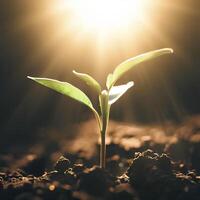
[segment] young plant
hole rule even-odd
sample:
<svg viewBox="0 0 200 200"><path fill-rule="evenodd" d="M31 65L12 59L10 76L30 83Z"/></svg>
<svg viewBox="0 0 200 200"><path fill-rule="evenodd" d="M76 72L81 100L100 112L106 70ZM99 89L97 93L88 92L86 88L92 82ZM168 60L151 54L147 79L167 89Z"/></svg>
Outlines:
<svg viewBox="0 0 200 200"><path fill-rule="evenodd" d="M88 74L80 73L73 71L74 75L80 79L88 85L92 89L96 92L99 98L100 113L94 108L92 103L86 94L76 87L69 83L47 78L43 78L33 77L28 76L28 78L33 80L42 85L52 89L60 93L70 97L84 104L90 108L94 114L98 124L100 132L101 137L100 152L100 167L105 169L106 149L106 145L105 141L107 128L108 126L110 109L112 104L114 104L127 90L133 86L133 82L131 81L125 84L121 85L115 86L115 84L125 73L131 69L136 65L145 61L155 58L164 54L172 53L174 51L169 48L165 48L157 50L148 52L129 59L123 62L116 67L113 73L110 73L107 77L106 85L106 89L103 90L98 82Z"/></svg>

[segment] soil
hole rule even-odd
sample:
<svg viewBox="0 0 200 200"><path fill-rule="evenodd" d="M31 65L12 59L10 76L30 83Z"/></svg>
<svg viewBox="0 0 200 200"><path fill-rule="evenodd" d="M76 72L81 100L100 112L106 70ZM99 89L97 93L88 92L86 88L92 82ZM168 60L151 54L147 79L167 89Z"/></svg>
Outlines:
<svg viewBox="0 0 200 200"><path fill-rule="evenodd" d="M164 126L148 126L148 127L111 122L107 142L107 152L106 169L102 169L97 166L99 146L97 135L94 133L96 129L93 121L89 121L79 126L80 134L79 133L73 138L59 138L59 139L48 137L49 140L38 142L33 145L30 145L28 150L18 153L13 151L13 153L0 155L0 200L7 200L104 200L190 200L200 200L200 117L194 117L178 125L168 123Z"/></svg>

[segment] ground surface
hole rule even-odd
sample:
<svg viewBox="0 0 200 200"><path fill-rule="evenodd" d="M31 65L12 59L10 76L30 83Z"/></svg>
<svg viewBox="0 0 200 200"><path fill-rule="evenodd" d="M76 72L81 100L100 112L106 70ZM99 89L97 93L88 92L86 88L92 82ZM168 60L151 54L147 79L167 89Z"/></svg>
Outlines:
<svg viewBox="0 0 200 200"><path fill-rule="evenodd" d="M125 124L115 122L111 122L108 132L107 143L107 167L105 171L98 167L98 152L99 148L97 130L94 120L89 121L78 126L77 130L77 134L70 138L65 138L51 131L46 136L46 140L40 140L36 143L28 146L23 152L16 149L11 150L10 153L0 155L0 199L5 200L49 200L53 199L64 200L93 200L100 199L111 200L166 200L170 199L177 200L200 200L200 118L199 116L188 119L180 124L167 123L160 126L144 126Z"/></svg>

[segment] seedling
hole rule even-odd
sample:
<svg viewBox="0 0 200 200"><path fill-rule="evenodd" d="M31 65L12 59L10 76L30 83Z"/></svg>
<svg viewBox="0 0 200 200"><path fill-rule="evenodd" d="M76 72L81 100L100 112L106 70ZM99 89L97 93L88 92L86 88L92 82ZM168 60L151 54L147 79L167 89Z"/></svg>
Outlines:
<svg viewBox="0 0 200 200"><path fill-rule="evenodd" d="M155 58L164 54L173 53L173 50L169 48L165 48L157 50L148 52L129 59L123 62L116 67L113 73L110 73L107 77L106 85L106 89L101 90L103 89L98 82L88 74L80 73L73 71L74 75L80 79L88 85L92 89L97 93L99 100L100 111L99 112L94 108L92 103L86 94L82 91L69 83L47 78L43 78L33 77L28 76L28 78L33 80L42 85L52 89L60 93L70 97L84 104L90 108L94 114L98 125L101 137L100 152L100 167L105 169L106 149L106 145L105 141L107 128L108 126L110 109L112 104L113 104L130 88L135 84L131 81L126 84L115 86L115 84L125 73L131 69L136 65L145 61Z"/></svg>

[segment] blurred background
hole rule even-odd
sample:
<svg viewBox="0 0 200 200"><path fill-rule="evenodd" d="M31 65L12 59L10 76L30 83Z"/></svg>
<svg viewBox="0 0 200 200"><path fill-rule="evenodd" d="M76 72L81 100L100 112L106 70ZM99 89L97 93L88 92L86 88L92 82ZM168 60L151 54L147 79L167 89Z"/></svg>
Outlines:
<svg viewBox="0 0 200 200"><path fill-rule="evenodd" d="M0 0L0 88L1 92L0 107L1 124L0 129L1 137L0 142L5 148L9 144L22 144L35 138L44 131L51 128L68 134L72 133L71 125L83 122L93 117L87 107L34 83L26 78L27 75L53 78L69 82L84 90L92 99L97 107L97 96L72 75L72 69L90 74L105 87L106 75L110 72L120 63L129 58L151 50L167 47L174 48L174 54L164 56L137 66L122 78L117 84L125 83L131 80L135 81L135 86L112 107L111 116L112 120L134 123L157 123L161 124L167 121L181 122L187 116L200 114L200 108L200 21L199 2L195 0L175 0L171 2L167 0L142 0L138 4L134 0L128 1L124 4L116 1L100 1L98 7L94 6L95 1L45 0L34 1L20 0Z"/></svg>

